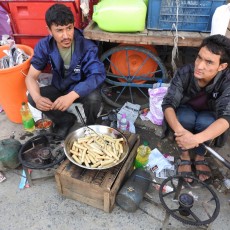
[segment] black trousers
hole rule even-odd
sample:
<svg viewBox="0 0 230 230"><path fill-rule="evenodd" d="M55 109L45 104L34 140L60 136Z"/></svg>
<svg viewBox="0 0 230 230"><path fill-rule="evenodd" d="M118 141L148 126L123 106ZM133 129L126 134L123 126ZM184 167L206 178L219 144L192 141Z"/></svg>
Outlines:
<svg viewBox="0 0 230 230"><path fill-rule="evenodd" d="M98 115L101 105L101 98L100 89L98 88L85 97L79 98L75 101L73 102L81 103L83 104L83 108L86 116L86 124L89 125L95 124L97 117L97 113ZM66 111L63 112L58 110L53 110L49 111L41 111L56 124L60 124L64 123L69 120L70 113ZM43 97L49 98L53 103L58 97L66 95L65 94L56 89L54 86L50 85L49 86L45 86L40 88L40 92ZM32 98L30 94L28 96L28 100L31 105L35 108L37 109L35 103Z"/></svg>

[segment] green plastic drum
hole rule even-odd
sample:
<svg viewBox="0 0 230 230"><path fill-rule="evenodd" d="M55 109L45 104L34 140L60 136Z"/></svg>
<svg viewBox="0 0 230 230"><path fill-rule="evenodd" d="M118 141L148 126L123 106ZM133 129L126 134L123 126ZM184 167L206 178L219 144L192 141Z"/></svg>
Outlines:
<svg viewBox="0 0 230 230"><path fill-rule="evenodd" d="M95 5L94 6L94 10L92 17L93 21L97 23L98 27L103 30L111 32L134 32L143 31L145 28L147 10L146 1L140 0L104 0Z"/></svg>

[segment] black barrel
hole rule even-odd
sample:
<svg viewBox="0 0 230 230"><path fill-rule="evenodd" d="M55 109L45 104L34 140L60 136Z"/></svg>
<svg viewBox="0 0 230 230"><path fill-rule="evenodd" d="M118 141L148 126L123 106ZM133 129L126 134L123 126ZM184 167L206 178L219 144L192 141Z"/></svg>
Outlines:
<svg viewBox="0 0 230 230"><path fill-rule="evenodd" d="M151 177L150 173L142 169L138 168L133 171L129 179L127 180L118 193L116 197L116 203L124 210L128 212L135 212L139 206L144 196L148 189L151 182Z"/></svg>

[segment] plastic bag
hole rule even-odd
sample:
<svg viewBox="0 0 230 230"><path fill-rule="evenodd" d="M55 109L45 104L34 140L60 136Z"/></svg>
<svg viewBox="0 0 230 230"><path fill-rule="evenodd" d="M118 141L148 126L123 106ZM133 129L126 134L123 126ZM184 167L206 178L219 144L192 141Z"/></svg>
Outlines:
<svg viewBox="0 0 230 230"><path fill-rule="evenodd" d="M80 3L80 7L84 16L87 17L89 14L89 0L81 0Z"/></svg>
<svg viewBox="0 0 230 230"><path fill-rule="evenodd" d="M148 159L147 168L152 172L158 174L163 170L166 169L174 170L174 165L171 164L163 155L157 148L156 148L151 151L151 152Z"/></svg>
<svg viewBox="0 0 230 230"><path fill-rule="evenodd" d="M229 4L220 6L221 7L217 7L214 13L212 18L211 35L218 34L220 34L225 35L226 33L230 18L230 2Z"/></svg>
<svg viewBox="0 0 230 230"><path fill-rule="evenodd" d="M161 105L164 97L167 91L168 87L169 86L164 86L162 87L155 88L153 89L149 89L148 91L149 95L149 99L150 111L147 115L151 122L152 122L157 125L162 125L164 115L163 114L162 108Z"/></svg>

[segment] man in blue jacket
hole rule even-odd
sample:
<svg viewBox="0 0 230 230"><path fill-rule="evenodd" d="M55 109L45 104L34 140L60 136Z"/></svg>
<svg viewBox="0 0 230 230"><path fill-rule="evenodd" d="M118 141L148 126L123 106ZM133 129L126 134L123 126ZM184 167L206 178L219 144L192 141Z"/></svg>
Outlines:
<svg viewBox="0 0 230 230"><path fill-rule="evenodd" d="M27 88L29 92L28 99L31 105L41 111L55 123L55 132L59 135L65 137L75 122L75 115L66 111L70 107L73 102L77 102L82 103L86 117L86 121L87 125L95 124L96 119L100 108L101 101L100 86L104 81L106 76L104 66L98 58L98 48L95 42L84 38L82 32L74 27L74 17L70 9L63 4L53 4L47 11L45 17L46 22L50 35L40 40L34 50L34 55L31 61L31 65L26 80ZM39 75L47 64L51 64L53 77L51 85L39 88L37 80Z"/></svg>
<svg viewBox="0 0 230 230"><path fill-rule="evenodd" d="M202 143L216 139L217 146L222 146L226 140L230 121L230 39L222 35L214 35L204 39L201 46L194 64L189 64L181 68L177 71L170 84L168 91L163 100L162 105L166 122L174 133L176 142L181 149L180 163L178 161L178 174L185 175L192 175L192 170L191 165L194 164L198 178L203 181L209 179L211 175L209 166L204 158L205 150ZM190 149L196 154L194 162L191 162ZM189 179L186 181L190 182L193 180Z"/></svg>

